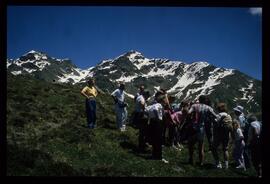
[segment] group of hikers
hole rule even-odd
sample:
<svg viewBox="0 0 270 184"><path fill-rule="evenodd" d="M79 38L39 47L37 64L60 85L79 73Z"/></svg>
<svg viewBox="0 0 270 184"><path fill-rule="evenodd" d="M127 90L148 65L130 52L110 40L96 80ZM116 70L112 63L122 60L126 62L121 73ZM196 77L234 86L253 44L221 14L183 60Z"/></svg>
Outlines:
<svg viewBox="0 0 270 184"><path fill-rule="evenodd" d="M228 113L227 105L224 103L217 104L215 112L213 108L209 97L204 95L199 96L198 100L194 101L183 101L177 105L175 97L171 96L163 89L158 90L153 96L154 99L150 101L151 95L149 91L144 89L144 86L140 86L137 93L134 98L135 107L132 120L132 124L136 126L139 130L138 143L138 150L141 152L146 152L147 147L152 147L152 159L159 160L165 163L169 163L162 155L162 148L166 145L171 147L179 151L183 148L183 144L187 142L189 153L189 164L194 164L193 154L195 145L198 144L199 165L203 167L204 161L204 139L207 138L209 150L212 154L215 161L215 167L219 169L223 168L228 169L229 165L229 143L231 139L234 143L233 156L237 169L241 169L245 170L250 167L252 162L259 178L262 174L261 157L261 122L259 122L254 114L244 116L244 108L238 104L233 110L236 118L234 120ZM117 89L111 93L115 106L117 128L122 132L126 131L127 113L127 108L128 104L125 101L125 83L120 83ZM95 128L96 124L96 105L95 98L98 93L105 93L95 86L95 81L93 78L88 81L88 85L80 93L86 97L86 109L88 128ZM224 159L224 165L222 165L219 156L219 148L222 144L222 151Z"/></svg>

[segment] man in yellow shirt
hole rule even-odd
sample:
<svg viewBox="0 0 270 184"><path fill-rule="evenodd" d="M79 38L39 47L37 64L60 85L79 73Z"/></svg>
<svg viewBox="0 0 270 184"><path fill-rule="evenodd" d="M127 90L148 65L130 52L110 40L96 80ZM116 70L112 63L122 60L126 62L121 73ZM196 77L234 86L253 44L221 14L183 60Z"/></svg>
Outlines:
<svg viewBox="0 0 270 184"><path fill-rule="evenodd" d="M95 86L95 81L92 77L88 82L88 86L86 86L81 90L81 94L86 97L85 103L86 107L87 123L88 123L87 126L92 129L96 127L96 101L95 99L98 94L99 93L103 93L102 91Z"/></svg>

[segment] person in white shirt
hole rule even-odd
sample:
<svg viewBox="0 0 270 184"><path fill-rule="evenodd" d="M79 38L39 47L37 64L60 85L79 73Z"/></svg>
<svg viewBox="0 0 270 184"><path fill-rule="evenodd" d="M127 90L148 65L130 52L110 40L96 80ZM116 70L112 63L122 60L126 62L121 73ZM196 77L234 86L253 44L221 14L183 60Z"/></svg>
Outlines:
<svg viewBox="0 0 270 184"><path fill-rule="evenodd" d="M233 121L233 125L234 139L235 140L234 143L233 156L237 165L236 168L238 169L242 169L246 170L243 154L244 153L244 149L245 145L244 138L242 131L241 127L240 129L240 125L239 121Z"/></svg>
<svg viewBox="0 0 270 184"><path fill-rule="evenodd" d="M112 93L111 94L112 98L114 99L115 105L116 118L117 126L120 130L121 131L125 131L126 129L125 121L127 120L127 111L126 107L129 106L125 103L124 99L125 101L124 91L125 87L124 83L120 83L119 88L117 89Z"/></svg>
<svg viewBox="0 0 270 184"><path fill-rule="evenodd" d="M136 98L135 109L135 119L137 126L138 124L139 132L138 143L139 151L141 152L145 152L146 146L146 142L148 142L148 117L146 116L145 109L147 105L146 102L150 95L149 91L144 91L143 93Z"/></svg>
<svg viewBox="0 0 270 184"><path fill-rule="evenodd" d="M152 152L152 159L159 160L160 160L165 163L168 163L168 161L163 158L162 157L162 140L163 124L164 124L163 120L164 110L163 105L165 104L164 95L155 95L155 100L152 105L146 107L145 110L148 114L150 122L149 125L149 130L151 133Z"/></svg>
<svg viewBox="0 0 270 184"><path fill-rule="evenodd" d="M234 108L233 109L235 114L237 118L235 119L239 122L241 130L242 130L244 138L245 143L247 142L248 136L249 123L247 122L244 112L244 108L242 106L238 105ZM244 153L243 154L245 163L245 167L248 168L250 167L250 159L249 152L247 146L247 144L244 149Z"/></svg>

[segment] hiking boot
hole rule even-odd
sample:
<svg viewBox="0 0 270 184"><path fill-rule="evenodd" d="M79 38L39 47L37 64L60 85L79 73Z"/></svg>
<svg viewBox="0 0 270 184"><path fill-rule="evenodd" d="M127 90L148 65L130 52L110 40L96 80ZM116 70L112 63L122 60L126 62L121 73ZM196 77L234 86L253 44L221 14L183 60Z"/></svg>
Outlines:
<svg viewBox="0 0 270 184"><path fill-rule="evenodd" d="M220 163L216 165L217 170L218 169L222 169L222 164Z"/></svg>
<svg viewBox="0 0 270 184"><path fill-rule="evenodd" d="M243 164L240 164L240 165L235 168L238 169L243 169L245 172L246 168Z"/></svg>
<svg viewBox="0 0 270 184"><path fill-rule="evenodd" d="M178 148L174 145L172 145L172 148L178 151L180 151L182 150Z"/></svg>
<svg viewBox="0 0 270 184"><path fill-rule="evenodd" d="M161 161L164 163L168 164L170 162L168 161L163 158L162 159Z"/></svg>
<svg viewBox="0 0 270 184"><path fill-rule="evenodd" d="M176 145L180 150L183 149L183 145L179 143L176 144Z"/></svg>

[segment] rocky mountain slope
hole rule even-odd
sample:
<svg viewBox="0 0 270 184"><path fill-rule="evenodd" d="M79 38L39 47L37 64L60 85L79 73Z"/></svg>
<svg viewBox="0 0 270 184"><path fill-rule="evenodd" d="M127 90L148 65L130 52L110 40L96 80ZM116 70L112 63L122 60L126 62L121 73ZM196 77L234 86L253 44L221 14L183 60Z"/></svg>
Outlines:
<svg viewBox="0 0 270 184"><path fill-rule="evenodd" d="M140 53L136 51L130 51L113 59L105 60L96 65L84 70L79 68L68 59L58 59L51 57L44 53L33 50L14 60L7 60L7 68L13 75L30 75L36 78L51 82L78 84L82 84L86 82L89 77L95 77L99 87L106 91L110 92L115 89L118 82L125 82L127 87L126 91L129 96L136 93L138 86L143 85L153 93L160 88L167 89L169 93L176 96L179 101L184 100L195 100L202 94L210 96L211 100L215 103L222 101L226 102L230 108L238 104L243 105L248 112L261 112L261 81L255 79L237 70L218 67L204 61L200 61L189 64L182 61L172 61L168 59L153 58L151 59L145 57Z"/></svg>

